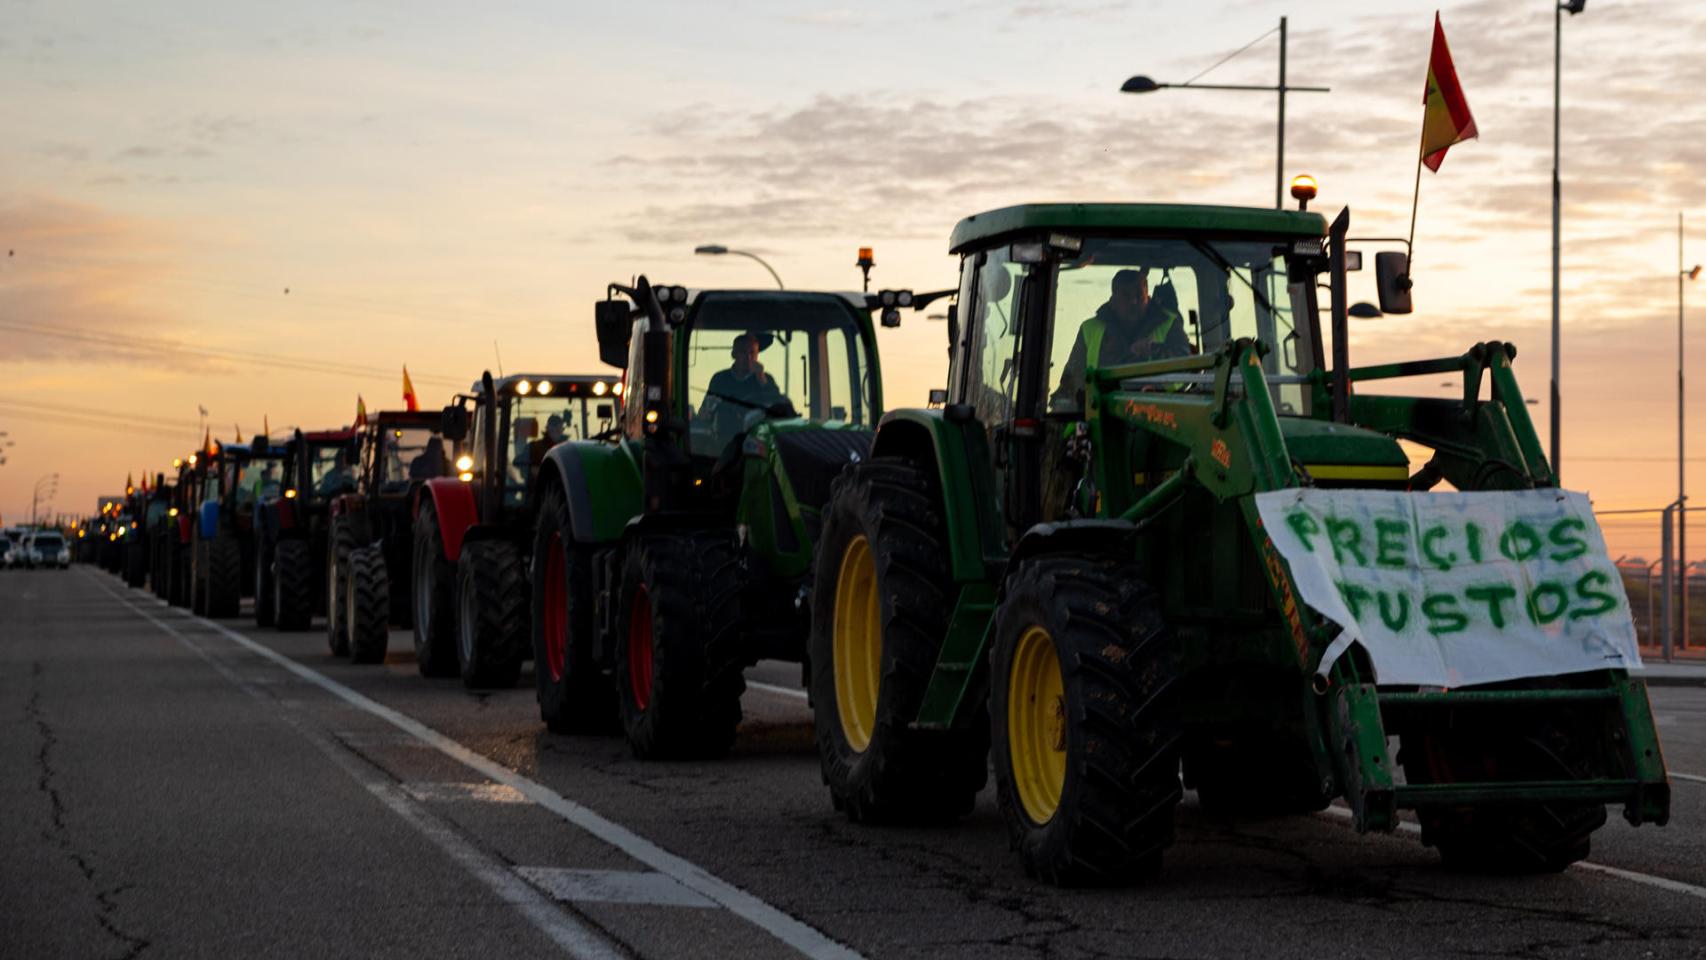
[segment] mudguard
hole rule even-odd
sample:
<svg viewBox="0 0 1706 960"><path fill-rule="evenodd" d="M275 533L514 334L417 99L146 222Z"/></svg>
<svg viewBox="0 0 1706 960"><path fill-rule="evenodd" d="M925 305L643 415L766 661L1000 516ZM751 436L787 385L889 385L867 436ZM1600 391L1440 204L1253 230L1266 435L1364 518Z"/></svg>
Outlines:
<svg viewBox="0 0 1706 960"><path fill-rule="evenodd" d="M198 511L198 528L197 532L200 539L216 539L219 532L220 502L211 500L201 502Z"/></svg>
<svg viewBox="0 0 1706 960"><path fill-rule="evenodd" d="M999 567L990 567L1005 561L1006 547L1002 521L983 426L973 418L949 422L938 409L901 409L884 415L871 450L871 457L903 456L934 470L940 485L953 578L960 582L985 581L999 575Z"/></svg>
<svg viewBox="0 0 1706 960"><path fill-rule="evenodd" d="M1009 568L1014 568L1029 557L1046 553L1069 553L1080 556L1103 555L1128 559L1136 555L1135 537L1139 527L1135 523L1117 519L1081 519L1051 523L1037 524L1024 533L1015 546L1008 562Z"/></svg>
<svg viewBox="0 0 1706 960"><path fill-rule="evenodd" d="M643 505L642 479L636 452L628 443L613 444L594 441L569 441L552 447L540 469L532 503L539 503L537 497L548 482L561 484L566 494L574 541L583 544L607 543L619 540L630 520L641 514Z"/></svg>
<svg viewBox="0 0 1706 960"><path fill-rule="evenodd" d="M437 516L446 561L453 563L458 561L465 533L479 521L472 484L453 478L435 478L424 483L416 497L413 514L417 519L423 501L430 501Z"/></svg>

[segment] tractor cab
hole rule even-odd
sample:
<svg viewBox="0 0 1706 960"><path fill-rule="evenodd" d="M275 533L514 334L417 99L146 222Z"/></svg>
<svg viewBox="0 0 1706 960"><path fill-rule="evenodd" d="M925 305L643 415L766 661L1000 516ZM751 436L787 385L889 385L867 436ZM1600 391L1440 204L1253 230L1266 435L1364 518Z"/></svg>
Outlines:
<svg viewBox="0 0 1706 960"><path fill-rule="evenodd" d="M469 435L463 454L456 459L456 474L463 482L475 484L482 524L499 522L499 515L523 509L530 485L549 448L567 440L609 439L617 428L623 385L616 378L584 375L518 374L495 378L488 373L446 410L446 421L452 428L445 436Z"/></svg>
<svg viewBox="0 0 1706 960"><path fill-rule="evenodd" d="M370 496L407 499L421 483L435 478L453 476L457 450L454 442L448 447L441 433L443 417L438 411L382 411L356 436L359 470L357 485L359 493Z"/></svg>

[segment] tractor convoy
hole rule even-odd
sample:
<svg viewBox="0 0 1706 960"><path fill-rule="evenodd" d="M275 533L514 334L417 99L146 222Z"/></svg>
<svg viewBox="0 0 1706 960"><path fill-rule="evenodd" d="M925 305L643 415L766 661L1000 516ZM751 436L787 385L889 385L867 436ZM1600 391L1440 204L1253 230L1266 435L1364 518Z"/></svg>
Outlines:
<svg viewBox="0 0 1706 960"><path fill-rule="evenodd" d="M948 825L970 812L989 781L1013 851L1026 874L1059 885L1124 884L1157 875L1186 789L1221 815L1310 813L1341 802L1358 831L1393 831L1406 811L1449 865L1488 872L1553 872L1581 859L1613 803L1631 824L1667 822L1670 792L1624 597L1584 498L1558 489L1512 372L1516 348L1491 336L1455 357L1353 367L1348 317L1411 312L1407 252L1374 257L1379 306L1349 303L1349 213L1138 203L1009 206L964 218L951 233L961 282L937 293L696 290L637 280L610 284L593 312L599 360L620 374L486 374L441 410L362 413L354 426L201 448L89 521L87 558L195 613L229 619L251 595L257 625L301 632L323 617L330 654L370 665L392 657L391 630L411 630L418 672L482 689L514 686L530 662L542 724L556 734L621 734L640 760L716 759L736 744L747 669L763 659L799 663L829 807L862 824ZM886 406L876 334L942 299L949 343L946 385L921 409ZM1391 380L1459 377L1461 397L1400 397Z"/></svg>

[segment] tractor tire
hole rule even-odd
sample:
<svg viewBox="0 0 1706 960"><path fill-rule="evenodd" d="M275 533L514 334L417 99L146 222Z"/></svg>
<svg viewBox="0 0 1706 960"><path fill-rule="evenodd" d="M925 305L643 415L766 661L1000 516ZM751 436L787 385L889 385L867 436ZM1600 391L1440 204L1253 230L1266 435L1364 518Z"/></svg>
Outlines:
<svg viewBox="0 0 1706 960"><path fill-rule="evenodd" d="M292 539L278 542L274 547L274 626L281 631L306 631L311 625L314 601L314 589L312 565L308 542Z"/></svg>
<svg viewBox="0 0 1706 960"><path fill-rule="evenodd" d="M1423 844L1437 848L1446 867L1470 873L1501 875L1556 873L1589 856L1592 833L1607 822L1604 804L1576 802L1538 803L1418 807ZM1583 779L1585 773L1572 759L1571 744L1562 724L1502 724L1495 713L1487 712L1484 724L1471 731L1439 734L1411 733L1401 735L1400 763L1410 784L1445 783L1487 778L1565 780Z"/></svg>
<svg viewBox="0 0 1706 960"><path fill-rule="evenodd" d="M148 554L146 546L138 540L133 539L125 545L124 572L123 582L132 589L142 589L146 583Z"/></svg>
<svg viewBox="0 0 1706 960"><path fill-rule="evenodd" d="M621 730L621 709L613 683L596 662L592 649L594 588L590 551L574 542L565 494L557 487L546 494L537 518L533 552L531 633L537 697L542 721L552 733L614 733Z"/></svg>
<svg viewBox="0 0 1706 960"><path fill-rule="evenodd" d="M242 555L240 545L234 537L220 536L208 542L205 554L207 565L205 596L206 616L215 619L239 616L241 603Z"/></svg>
<svg viewBox="0 0 1706 960"><path fill-rule="evenodd" d="M348 555L358 546L356 526L348 516L333 518L327 541L327 555L325 563L326 583L326 634L329 651L335 656L348 656L350 647L346 616L347 599L346 592Z"/></svg>
<svg viewBox="0 0 1706 960"><path fill-rule="evenodd" d="M197 536L191 547L191 557L189 591L189 607L193 615L202 616L206 614L207 604L207 578L208 572L207 541Z"/></svg>
<svg viewBox="0 0 1706 960"><path fill-rule="evenodd" d="M519 550L514 544L503 540L488 540L464 544L457 568L456 593L457 613L457 662L464 686L470 689L508 688L515 685L528 650L528 585Z"/></svg>
<svg viewBox="0 0 1706 960"><path fill-rule="evenodd" d="M190 602L190 587L192 550L190 545L179 542L170 546L169 594L168 601L169 605L181 608L187 607Z"/></svg>
<svg viewBox="0 0 1706 960"><path fill-rule="evenodd" d="M274 626L276 611L276 579L274 569L273 549L270 543L264 539L260 539L256 544L254 599L254 610L256 625L263 628Z"/></svg>
<svg viewBox="0 0 1706 960"><path fill-rule="evenodd" d="M1075 886L1123 884L1155 875L1175 833L1175 809L1183 793L1179 778L1182 738L1178 714L1176 648L1157 597L1129 562L1088 556L1058 556L1030 560L1009 576L993 625L990 658L990 707L992 750L999 807L1027 874L1053 884Z"/></svg>
<svg viewBox="0 0 1706 960"><path fill-rule="evenodd" d="M740 699L745 687L739 599L743 588L738 546L731 534L717 533L668 533L639 536L626 550L622 568L615 673L623 724L632 751L639 760L715 759L728 753L742 717Z"/></svg>
<svg viewBox="0 0 1706 960"><path fill-rule="evenodd" d="M413 638L419 672L425 677L450 677L458 674L455 588L456 584L456 567L446 559L435 511L429 503L423 502L414 528L411 578L413 585L414 609Z"/></svg>
<svg viewBox="0 0 1706 960"><path fill-rule="evenodd" d="M847 470L833 484L819 543L809 646L810 688L819 758L834 806L854 821L874 823L940 823L968 815L987 780L987 725L978 723L964 730L930 731L912 729L947 631L953 596L945 529L933 476L900 458L878 458Z"/></svg>
<svg viewBox="0 0 1706 960"><path fill-rule="evenodd" d="M389 637L390 584L381 545L369 545L352 551L347 560L348 571L344 591L346 599L345 616L348 631L349 651L352 662L362 664L383 663L387 652Z"/></svg>

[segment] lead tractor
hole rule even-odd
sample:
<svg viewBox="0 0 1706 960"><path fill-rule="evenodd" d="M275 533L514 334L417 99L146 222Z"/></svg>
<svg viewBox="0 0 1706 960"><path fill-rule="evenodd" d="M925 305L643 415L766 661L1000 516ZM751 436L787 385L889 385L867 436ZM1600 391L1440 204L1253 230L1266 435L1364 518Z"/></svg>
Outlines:
<svg viewBox="0 0 1706 960"><path fill-rule="evenodd" d="M886 323L898 323L900 306L921 307L929 300L900 290L874 295L793 291L689 290L650 284L642 277L633 287L612 283L595 316L602 360L625 370L626 403L619 433L553 448L539 477L533 572L535 674L542 719L555 732L595 732L622 724L634 753L643 758L718 756L730 749L740 720L745 667L761 658L802 661L810 600L806 591L829 484L844 468L865 458L882 408L881 379L871 313L880 309Z"/></svg>
<svg viewBox="0 0 1706 960"><path fill-rule="evenodd" d="M255 612L257 624L285 631L309 630L313 617L326 612L328 597L332 592L326 559L330 541L329 507L333 499L356 489L354 429L348 427L321 431L295 431L282 447L278 476L262 475L255 500L257 547ZM337 653L337 641L329 632L329 643Z"/></svg>
<svg viewBox="0 0 1706 960"><path fill-rule="evenodd" d="M442 435L462 445L454 476L428 480L415 496L412 561L414 639L419 670L425 676L460 676L467 688L512 687L530 656L528 570L532 549L536 479L549 450L563 441L605 437L614 429L620 406L621 385L612 377L562 374L517 374L494 379L487 371L471 390L444 409Z"/></svg>
<svg viewBox="0 0 1706 960"><path fill-rule="evenodd" d="M866 458L839 477L824 514L812 606L811 691L822 771L835 806L858 821L937 821L969 812L993 762L999 808L1025 871L1057 884L1118 883L1152 875L1174 837L1175 807L1189 786L1207 810L1308 812L1342 799L1359 831L1391 831L1408 809L1449 865L1497 871L1556 870L1583 857L1611 802L1634 824L1667 821L1670 795L1643 681L1636 679L1628 608L1583 498L1557 490L1511 369L1515 348L1491 339L1453 357L1354 368L1349 364L1345 211L1331 226L1315 212L1149 204L1032 204L967 217L951 236L963 270L945 406L888 413ZM1408 313L1407 255L1378 256L1382 309ZM1375 395L1397 377L1461 378L1458 398ZM1590 565L1567 581L1529 575L1545 566ZM1444 672L1406 662L1417 650L1438 653ZM1330 289L1331 328L1322 330L1317 295ZM1543 665L1562 653L1575 657L1567 670ZM1426 462L1413 470L1403 440Z"/></svg>
<svg viewBox="0 0 1706 960"><path fill-rule="evenodd" d="M380 663L386 654L391 626L412 627L411 567L414 537L414 505L421 488L431 480L455 477L456 447L447 447L441 433L442 413L435 411L380 411L357 431L358 468L356 492L335 497L330 506L331 530L327 560L332 593L327 616L334 652L347 653L355 663Z"/></svg>

